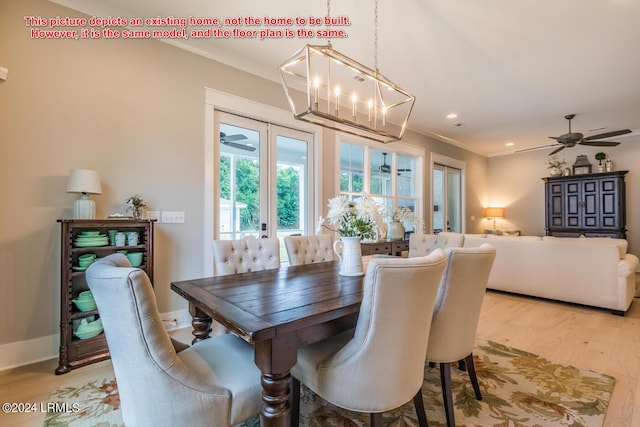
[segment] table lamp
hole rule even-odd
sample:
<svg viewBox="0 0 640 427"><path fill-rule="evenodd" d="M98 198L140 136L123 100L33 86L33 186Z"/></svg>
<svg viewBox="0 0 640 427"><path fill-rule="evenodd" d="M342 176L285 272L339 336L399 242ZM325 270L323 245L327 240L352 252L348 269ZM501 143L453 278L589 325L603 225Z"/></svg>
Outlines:
<svg viewBox="0 0 640 427"><path fill-rule="evenodd" d="M81 197L74 202L74 219L95 219L95 202L89 198L88 194L101 194L102 190L99 176L96 171L84 169L72 169L69 176L66 191L69 193L81 193Z"/></svg>
<svg viewBox="0 0 640 427"><path fill-rule="evenodd" d="M505 209L500 207L488 207L484 209L484 217L489 219L493 219L493 230L496 230L496 218L504 218L505 216Z"/></svg>

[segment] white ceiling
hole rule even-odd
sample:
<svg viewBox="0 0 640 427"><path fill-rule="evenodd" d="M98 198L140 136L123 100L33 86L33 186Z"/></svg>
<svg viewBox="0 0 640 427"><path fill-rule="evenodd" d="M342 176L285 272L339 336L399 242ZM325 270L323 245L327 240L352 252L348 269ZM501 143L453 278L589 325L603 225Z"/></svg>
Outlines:
<svg viewBox="0 0 640 427"><path fill-rule="evenodd" d="M383 74L418 97L408 127L488 156L555 143L546 137L568 132L565 114L578 114L572 123L573 131L589 135L621 129L632 129L634 133L613 139L626 144L640 144L640 0L379 0L378 67ZM235 0L52 0L75 9L95 16L150 17L164 16L187 17L302 17L326 15L326 2L319 0ZM202 55L278 82L277 66L305 44L325 44L323 39L278 38L265 40L249 39L192 39L171 43ZM331 2L331 16L347 16L351 23L346 29L349 38L332 39L333 48L373 68L374 62L374 0L342 0ZM446 115L452 112L459 114L456 120L447 119ZM514 142L514 147L505 147L506 142Z"/></svg>

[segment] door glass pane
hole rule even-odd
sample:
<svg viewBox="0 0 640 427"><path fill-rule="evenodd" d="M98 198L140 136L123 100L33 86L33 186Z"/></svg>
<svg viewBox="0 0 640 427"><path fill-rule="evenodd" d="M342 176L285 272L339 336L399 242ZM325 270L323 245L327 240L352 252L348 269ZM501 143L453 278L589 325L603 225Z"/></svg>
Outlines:
<svg viewBox="0 0 640 427"><path fill-rule="evenodd" d="M342 142L340 149L340 192L354 192L358 193L364 191L364 147L352 144Z"/></svg>
<svg viewBox="0 0 640 427"><path fill-rule="evenodd" d="M371 195L392 195L392 185L391 181L392 163L391 165L392 156L388 153L371 149L370 152L370 166L371 170L370 177L370 189L369 191Z"/></svg>
<svg viewBox="0 0 640 427"><path fill-rule="evenodd" d="M433 232L437 233L445 231L444 220L444 213L445 209L444 200L445 193L444 188L444 168L438 165L434 165L432 183L433 181L433 216L432 214L433 222Z"/></svg>
<svg viewBox="0 0 640 427"><path fill-rule="evenodd" d="M259 160L260 146L260 132L251 129L235 126L221 122L219 139L220 149L220 168L219 239L241 239L249 236L260 237L260 164Z"/></svg>
<svg viewBox="0 0 640 427"><path fill-rule="evenodd" d="M460 170L449 167L447 169L447 220L448 226L447 230L453 232L460 232L461 228L460 220L461 218L461 175Z"/></svg>

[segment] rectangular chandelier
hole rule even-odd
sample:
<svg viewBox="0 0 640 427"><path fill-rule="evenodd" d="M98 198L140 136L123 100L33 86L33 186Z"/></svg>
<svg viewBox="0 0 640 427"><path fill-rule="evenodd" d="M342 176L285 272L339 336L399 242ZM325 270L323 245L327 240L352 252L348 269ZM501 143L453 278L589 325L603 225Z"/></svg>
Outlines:
<svg viewBox="0 0 640 427"><path fill-rule="evenodd" d="M392 82L378 72L334 50L330 45L306 45L278 67L287 99L295 118L383 143L393 142L401 139L416 98Z"/></svg>

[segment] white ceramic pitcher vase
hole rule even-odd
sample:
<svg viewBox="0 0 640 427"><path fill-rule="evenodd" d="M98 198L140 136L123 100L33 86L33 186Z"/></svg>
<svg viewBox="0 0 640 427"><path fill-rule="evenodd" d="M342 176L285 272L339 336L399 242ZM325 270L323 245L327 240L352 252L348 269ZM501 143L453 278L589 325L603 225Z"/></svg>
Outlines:
<svg viewBox="0 0 640 427"><path fill-rule="evenodd" d="M334 242L333 249L341 263L339 274L346 276L359 276L364 275L362 262L361 241L361 237L341 237L341 239Z"/></svg>

